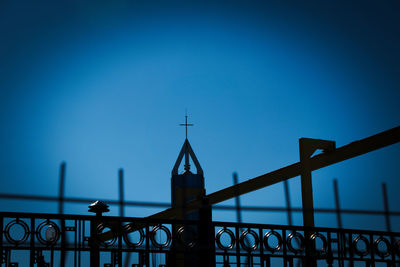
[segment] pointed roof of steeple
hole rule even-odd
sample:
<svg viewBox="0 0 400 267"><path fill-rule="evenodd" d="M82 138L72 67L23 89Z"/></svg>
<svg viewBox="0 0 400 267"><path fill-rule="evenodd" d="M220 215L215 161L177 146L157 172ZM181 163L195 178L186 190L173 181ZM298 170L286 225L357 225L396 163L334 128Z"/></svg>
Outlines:
<svg viewBox="0 0 400 267"><path fill-rule="evenodd" d="M185 162L184 167L185 173L190 171L189 157L191 158L197 170L197 174L203 175L203 171L191 146L187 138L186 138L184 143L179 154L174 166L172 170L172 175L178 175L178 170L181 163L183 159L183 156L185 156Z"/></svg>

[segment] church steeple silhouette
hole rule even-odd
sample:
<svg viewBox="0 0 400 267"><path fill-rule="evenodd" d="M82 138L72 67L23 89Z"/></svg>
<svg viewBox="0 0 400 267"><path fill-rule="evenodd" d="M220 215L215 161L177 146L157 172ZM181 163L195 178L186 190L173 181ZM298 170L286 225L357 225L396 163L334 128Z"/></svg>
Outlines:
<svg viewBox="0 0 400 267"><path fill-rule="evenodd" d="M185 157L184 171L183 175L185 173L192 173L190 170L190 157L195 165L197 172L197 174L202 175L203 175L203 171L192 148L188 139L185 139L184 143L179 154L174 166L172 170L172 175L178 175L179 165L180 167L183 157Z"/></svg>
<svg viewBox="0 0 400 267"><path fill-rule="evenodd" d="M187 126L193 126L193 124L188 124L187 119L187 113L185 116L185 123L180 125L186 127L186 137L177 159L172 170L171 187L171 201L172 207L178 208L179 212L178 213L177 219L199 219L198 211L193 211L186 214L185 209L186 204L190 201L205 196L205 189L203 171L187 137ZM196 167L196 173L192 173L190 166L190 158ZM184 157L184 169L183 173L179 174L179 168L182 162Z"/></svg>

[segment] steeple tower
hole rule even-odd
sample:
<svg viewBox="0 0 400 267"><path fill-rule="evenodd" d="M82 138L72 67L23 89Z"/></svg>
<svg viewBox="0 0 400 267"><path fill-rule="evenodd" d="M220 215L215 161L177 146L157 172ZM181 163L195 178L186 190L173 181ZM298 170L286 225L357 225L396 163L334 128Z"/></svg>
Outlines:
<svg viewBox="0 0 400 267"><path fill-rule="evenodd" d="M180 125L186 127L186 137L177 159L172 170L171 187L171 201L172 207L177 207L180 211L177 219L198 219L199 216L196 210L185 215L185 207L188 202L195 199L203 197L205 195L205 191L203 171L197 158L191 146L187 137L187 126L193 126L193 124L188 124L187 119L187 115L185 115L185 123ZM179 167L181 164L184 157L184 169L183 173L179 174ZM196 173L191 172L190 158L196 167Z"/></svg>
<svg viewBox="0 0 400 267"><path fill-rule="evenodd" d="M194 126L188 123L188 117L186 113L185 118L185 123L180 125L185 127L185 140L172 170L171 187L171 205L177 211L175 219L195 220L195 222L182 225L173 225L173 234L184 231L184 235L178 238L183 238L185 244L197 240L199 248L208 247L213 249L201 249L195 253L191 252L187 252L185 246L182 247L182 243L176 242L173 245L177 248L183 248L180 252L171 252L168 257L169 265L179 267L215 266L215 264L203 264L206 263L215 262L214 246L214 228L210 227L212 220L212 212L211 207L205 198L205 188L203 170L192 148L188 139L187 130L188 126ZM188 203L196 199L201 200L202 206L196 210L192 210L186 209ZM182 163L184 157L183 173L179 173L179 168ZM194 164L196 171L191 169L190 162Z"/></svg>

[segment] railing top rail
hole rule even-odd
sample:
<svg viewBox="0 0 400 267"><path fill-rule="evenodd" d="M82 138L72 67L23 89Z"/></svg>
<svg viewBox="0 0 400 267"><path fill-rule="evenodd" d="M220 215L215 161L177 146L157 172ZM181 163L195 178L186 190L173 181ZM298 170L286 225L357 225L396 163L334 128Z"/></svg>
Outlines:
<svg viewBox="0 0 400 267"><path fill-rule="evenodd" d="M98 221L100 220L104 222L138 222L146 224L146 223L154 225L155 224L194 224L199 222L195 220L162 219L149 218L131 217L109 216L100 216L100 217L92 215L82 215L64 214L42 213L13 212L0 212L0 218L23 218L30 219L28 218L39 219L67 220L86 220L90 221L94 220Z"/></svg>
<svg viewBox="0 0 400 267"><path fill-rule="evenodd" d="M195 224L199 221L191 220L158 219L130 217L104 216L99 217L86 215L59 214L37 213L2 212L0 212L0 218L22 218L31 219L29 218L37 219L70 220L100 220L104 222L136 222L149 225L160 224ZM323 227L309 227L288 225L268 224L245 223L227 222L215 221L211 223L215 227L227 227L250 228L257 228L281 230L300 231L327 232L337 232L358 234L388 235L391 236L400 236L400 233L396 232L379 231L371 230L348 229Z"/></svg>
<svg viewBox="0 0 400 267"><path fill-rule="evenodd" d="M400 232L390 232L384 231L368 230L364 230L348 228L341 228L319 227L311 227L299 226L289 225L267 224L244 223L220 222L213 222L213 226L228 227L238 227L243 229L250 228L259 228L279 230L288 230L322 232L334 232L353 233L357 234L358 233L368 234L381 235L387 235L400 236Z"/></svg>

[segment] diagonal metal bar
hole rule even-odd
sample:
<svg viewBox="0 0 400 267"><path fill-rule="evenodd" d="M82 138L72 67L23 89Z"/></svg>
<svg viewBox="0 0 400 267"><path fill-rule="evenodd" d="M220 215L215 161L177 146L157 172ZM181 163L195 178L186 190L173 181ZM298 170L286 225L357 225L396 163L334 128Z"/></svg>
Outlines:
<svg viewBox="0 0 400 267"><path fill-rule="evenodd" d="M349 144L336 149L332 152L322 153L310 158L309 160L310 168L312 171L349 159L362 155L387 146L400 142L400 127L397 127L378 134ZM301 175L301 163L298 162L291 165L246 181L234 186L229 187L206 196L210 199L210 204L215 204L229 199L235 197L236 191L240 194L245 194L274 184Z"/></svg>
<svg viewBox="0 0 400 267"><path fill-rule="evenodd" d="M321 153L314 156L309 159L309 166L311 171L317 170L324 167L349 159L392 145L396 143L400 142L400 126L394 128L372 136L358 141L353 142L347 145L337 148L333 151ZM302 167L302 163L298 162L293 164L246 181L207 195L210 204L212 205L231 199L238 195L242 195L289 179L301 175ZM175 209L171 208L158 213L148 217L150 218L174 218L176 213ZM186 212L197 209L201 206L201 200L195 200L188 203Z"/></svg>

